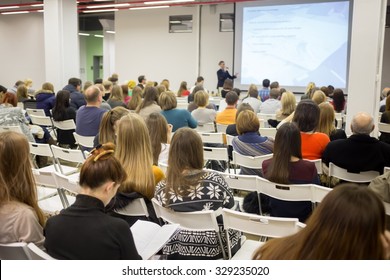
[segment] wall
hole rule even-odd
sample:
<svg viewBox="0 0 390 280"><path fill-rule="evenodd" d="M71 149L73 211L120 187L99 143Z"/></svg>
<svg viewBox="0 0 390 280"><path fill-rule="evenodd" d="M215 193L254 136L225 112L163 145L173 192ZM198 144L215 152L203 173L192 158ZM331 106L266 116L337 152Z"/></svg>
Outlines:
<svg viewBox="0 0 390 280"><path fill-rule="evenodd" d="M381 89L383 89L385 87L390 87L390 28L386 28L385 31L385 37L384 48L383 61L382 78Z"/></svg>
<svg viewBox="0 0 390 280"><path fill-rule="evenodd" d="M2 39L0 50L0 60L1 64L0 71L0 84L6 87L12 87L17 80L23 80L30 77L33 81L33 88L38 90L45 81L45 64L44 39L43 16L41 12L21 15L0 15L0 32Z"/></svg>
<svg viewBox="0 0 390 280"><path fill-rule="evenodd" d="M198 12L199 6L194 7L173 7L168 9L121 11L116 13L115 33L116 55L115 66L121 82L132 79L137 79L138 76L144 74L148 80L160 82L166 78L170 80L171 90L177 90L181 81L194 81L198 74ZM169 33L169 15L193 15L193 33Z"/></svg>
<svg viewBox="0 0 390 280"><path fill-rule="evenodd" d="M233 54L234 32L219 32L219 13L234 13L234 4L223 4L221 5L209 5L201 7L201 29L200 62L200 75L205 78L204 87L210 91L216 91L217 79L216 71L219 69L218 62L224 60L227 66L231 69L230 72L232 75L233 67Z"/></svg>

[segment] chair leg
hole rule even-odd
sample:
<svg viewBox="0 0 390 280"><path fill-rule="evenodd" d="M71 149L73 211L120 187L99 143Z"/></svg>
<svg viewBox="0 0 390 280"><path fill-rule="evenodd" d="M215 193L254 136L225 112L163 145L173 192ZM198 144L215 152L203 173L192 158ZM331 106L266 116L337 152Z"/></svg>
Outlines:
<svg viewBox="0 0 390 280"><path fill-rule="evenodd" d="M263 215L261 206L261 202L260 193L257 193L258 200L259 212L260 215Z"/></svg>
<svg viewBox="0 0 390 280"><path fill-rule="evenodd" d="M220 244L223 257L223 259L227 259L225 250L223 244L221 236L219 230L217 233L218 239Z"/></svg>
<svg viewBox="0 0 390 280"><path fill-rule="evenodd" d="M225 229L226 235L227 244L228 258L230 260L232 258L231 247L229 235L228 229Z"/></svg>

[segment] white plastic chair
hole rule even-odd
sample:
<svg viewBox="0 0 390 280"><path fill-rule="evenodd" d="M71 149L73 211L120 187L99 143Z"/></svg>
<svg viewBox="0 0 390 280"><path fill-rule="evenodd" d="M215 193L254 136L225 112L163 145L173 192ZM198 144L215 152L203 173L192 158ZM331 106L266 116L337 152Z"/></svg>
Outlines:
<svg viewBox="0 0 390 280"><path fill-rule="evenodd" d="M73 134L77 144L80 146L87 148L94 148L94 136L82 136L78 134L75 132L73 132Z"/></svg>
<svg viewBox="0 0 390 280"><path fill-rule="evenodd" d="M366 183L370 182L375 178L380 175L379 172L375 171L368 171L357 173L353 173L349 172L345 169L339 167L331 162L329 164L329 180L331 177L335 177L342 180L355 183Z"/></svg>
<svg viewBox="0 0 390 280"><path fill-rule="evenodd" d="M227 163L229 173L230 173L229 160L227 148L207 147L203 147L204 160L211 161L209 160L214 160L223 161Z"/></svg>
<svg viewBox="0 0 390 280"><path fill-rule="evenodd" d="M378 128L379 132L390 133L390 124L384 123L379 122L378 124Z"/></svg>
<svg viewBox="0 0 390 280"><path fill-rule="evenodd" d="M289 185L281 184L277 184L260 177L257 177L257 187L258 193L267 195L273 198L286 201L307 201L312 202L313 195L312 194L312 184L287 184ZM260 214L262 214L261 207L260 208Z"/></svg>
<svg viewBox="0 0 390 280"><path fill-rule="evenodd" d="M149 213L144 199L143 198L139 198L134 200L125 207L124 208L116 209L113 211L121 215L130 216L146 216L147 218L149 217Z"/></svg>
<svg viewBox="0 0 390 280"><path fill-rule="evenodd" d="M304 224L299 222L298 218L283 218L263 216L239 212L229 209L222 209L224 228L226 231L228 243L228 258L234 260L250 260L255 250L259 248L264 243L251 240L247 240L242 244L240 249L232 259L231 255L229 234L228 229L235 230L261 237L268 237L275 238L282 237L294 234L306 226Z"/></svg>
<svg viewBox="0 0 390 280"><path fill-rule="evenodd" d="M224 259L226 259L226 255L219 230L219 228L216 217L220 215L222 211L216 211L210 210L190 212L176 212L169 208L164 207L153 197L152 201L154 209L158 218L162 218L164 220L169 223L175 224L179 224L181 229L191 230L196 231L215 231L217 235L219 243Z"/></svg>
<svg viewBox="0 0 390 280"><path fill-rule="evenodd" d="M51 146L53 153L54 157L57 162L60 172L65 175L69 175L71 174L65 172L66 168L66 165L62 164L61 163L60 159L71 163L82 164L85 160L83 152L80 150L69 149L58 147L53 145ZM76 172L79 169L75 168L74 168Z"/></svg>
<svg viewBox="0 0 390 280"><path fill-rule="evenodd" d="M388 172L389 170L390 172L390 167L384 167L384 173Z"/></svg>
<svg viewBox="0 0 390 280"><path fill-rule="evenodd" d="M54 176L57 188L62 189L64 189L70 192L75 194L79 194L81 189L81 188L78 183L78 180L79 174L76 174L68 176L56 172L53 174Z"/></svg>
<svg viewBox="0 0 390 280"><path fill-rule="evenodd" d="M340 129L341 129L343 125L345 117L346 116L342 113L335 113L335 119L337 122L337 127L335 128Z"/></svg>
<svg viewBox="0 0 390 280"><path fill-rule="evenodd" d="M53 124L51 118L46 116L41 116L31 115L30 118L31 118L31 122L35 125L43 126L48 127L53 127Z"/></svg>
<svg viewBox="0 0 390 280"><path fill-rule="evenodd" d="M165 174L167 174L167 171L168 165L164 163L160 162L159 161L158 166L164 173Z"/></svg>
<svg viewBox="0 0 390 280"><path fill-rule="evenodd" d="M323 173L322 164L322 159L311 160L305 159L304 160L315 163L315 164L317 171L318 174L322 174Z"/></svg>
<svg viewBox="0 0 390 280"><path fill-rule="evenodd" d="M227 134L226 133L227 145L232 146L232 142L235 136Z"/></svg>
<svg viewBox="0 0 390 280"><path fill-rule="evenodd" d="M21 126L0 126L0 133L4 132L11 131L23 134L23 132L20 127Z"/></svg>
<svg viewBox="0 0 390 280"><path fill-rule="evenodd" d="M226 130L228 126L229 125L218 124L218 123L216 124L217 132L218 132L226 134Z"/></svg>
<svg viewBox="0 0 390 280"><path fill-rule="evenodd" d="M76 127L75 123L73 119L69 119L71 120L59 121L54 121L53 119L53 123L54 127L55 127L62 130L75 130L76 128Z"/></svg>
<svg viewBox="0 0 390 280"><path fill-rule="evenodd" d="M240 154L235 151L233 151L233 162L235 166L235 171L237 168L237 166L240 166L253 169L262 169L262 164L265 160L273 158L273 154L269 154L261 156L254 156L256 157L251 156L247 156Z"/></svg>
<svg viewBox="0 0 390 280"><path fill-rule="evenodd" d="M33 243L29 243L27 246L31 259L32 260L55 260L55 259L42 250Z"/></svg>
<svg viewBox="0 0 390 280"><path fill-rule="evenodd" d="M37 116L46 117L46 115L43 109L36 109L26 108L27 115L30 117L33 116Z"/></svg>
<svg viewBox="0 0 390 280"><path fill-rule="evenodd" d="M176 109L177 108L178 109L182 109L187 110L188 108L188 103L183 103L185 102L181 103L183 102L178 102L177 105Z"/></svg>
<svg viewBox="0 0 390 280"><path fill-rule="evenodd" d="M203 123L205 124L198 123L198 126L194 129L198 132L215 132L215 124L213 123Z"/></svg>
<svg viewBox="0 0 390 280"><path fill-rule="evenodd" d="M268 123L268 120L271 119L273 120L276 119L276 114L267 114L257 113L257 118L258 116L261 125L259 126L261 127L268 128L270 127Z"/></svg>
<svg viewBox="0 0 390 280"><path fill-rule="evenodd" d="M260 135L263 136L269 137L275 139L276 133L277 132L276 128L269 127L271 128L260 127L259 130Z"/></svg>
<svg viewBox="0 0 390 280"><path fill-rule="evenodd" d="M389 216L390 216L390 203L386 202L382 202L384 203L385 211L386 215Z"/></svg>
<svg viewBox="0 0 390 280"><path fill-rule="evenodd" d="M324 198L327 194L333 190L333 189L317 185L313 184L312 185L312 200L311 198L312 203L321 203Z"/></svg>
<svg viewBox="0 0 390 280"><path fill-rule="evenodd" d="M27 243L23 242L14 242L16 243L0 244L0 259L3 260L27 260L31 259L28 248L27 247Z"/></svg>
<svg viewBox="0 0 390 280"><path fill-rule="evenodd" d="M223 144L224 144L224 134L219 132L218 133L214 133L198 132L201 138L203 143Z"/></svg>

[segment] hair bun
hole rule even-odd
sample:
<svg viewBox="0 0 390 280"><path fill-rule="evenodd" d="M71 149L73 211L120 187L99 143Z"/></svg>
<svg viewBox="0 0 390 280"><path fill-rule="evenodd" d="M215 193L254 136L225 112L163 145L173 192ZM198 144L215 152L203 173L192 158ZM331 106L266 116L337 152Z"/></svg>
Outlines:
<svg viewBox="0 0 390 280"><path fill-rule="evenodd" d="M116 145L108 141L108 143L102 144L100 144L94 148L91 152L91 156L93 156L95 162L99 159L106 155L114 154Z"/></svg>

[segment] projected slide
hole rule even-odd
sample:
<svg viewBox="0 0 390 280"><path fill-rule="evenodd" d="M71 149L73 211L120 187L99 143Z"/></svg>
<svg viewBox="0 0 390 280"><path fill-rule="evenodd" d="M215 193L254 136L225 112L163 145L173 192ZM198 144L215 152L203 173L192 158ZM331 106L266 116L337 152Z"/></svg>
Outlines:
<svg viewBox="0 0 390 280"><path fill-rule="evenodd" d="M240 76L242 85L254 83L261 84L262 79L278 80L282 86L306 86L308 82L313 81L319 86L331 84L337 87L345 88L347 77L349 9L349 1L334 2L254 7L243 7L242 51L241 70Z"/></svg>

